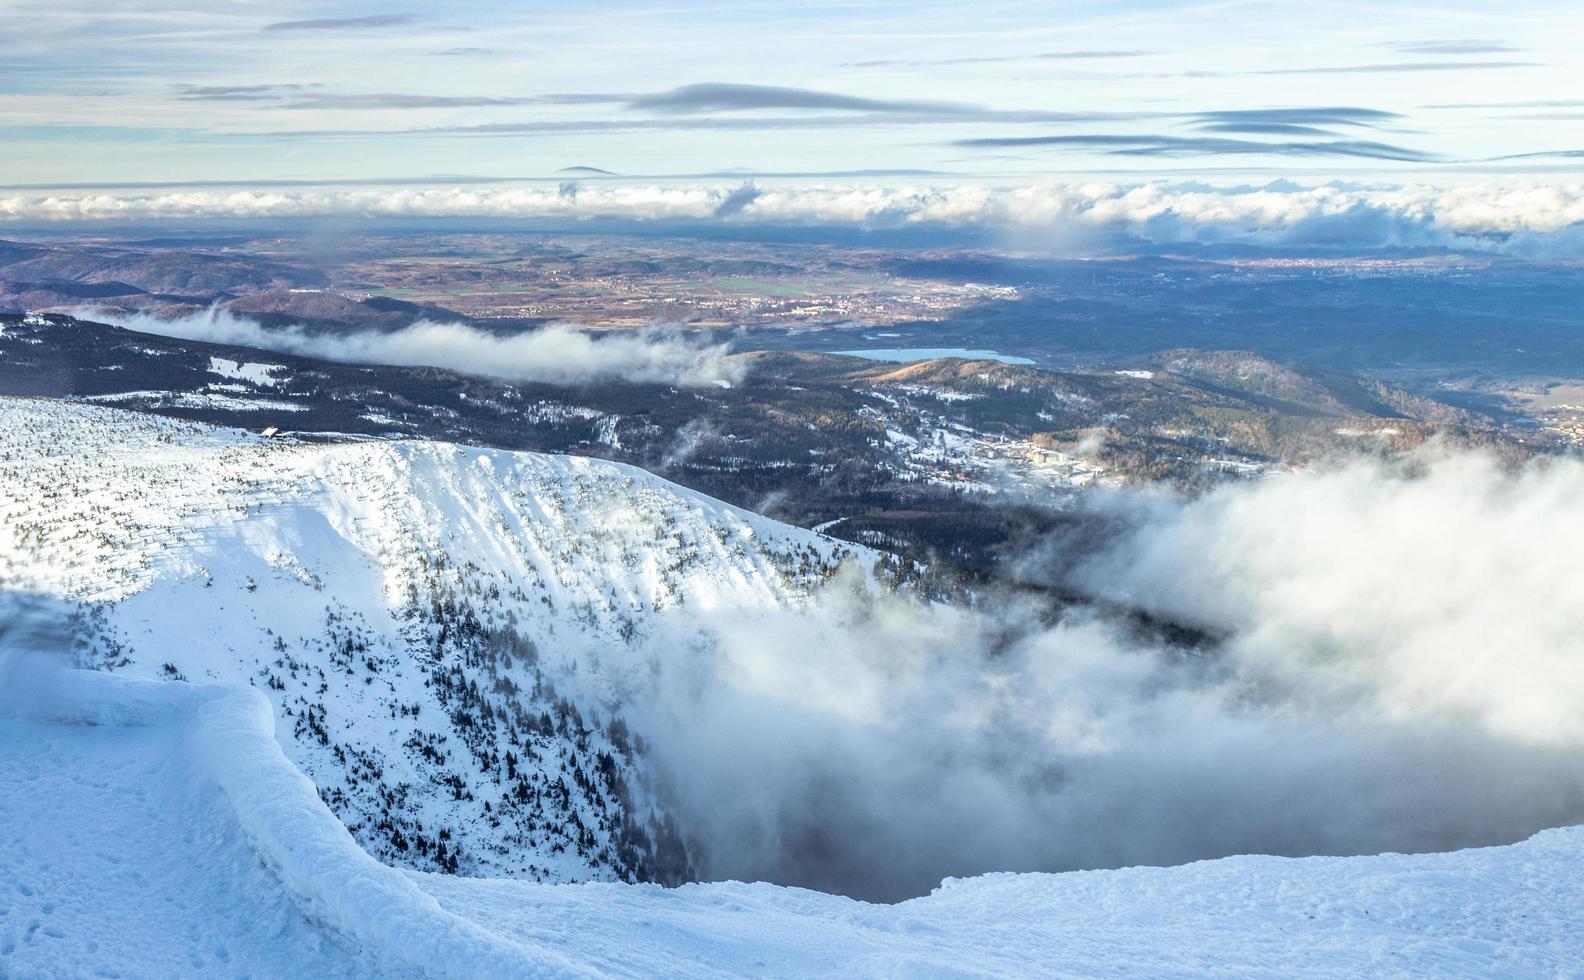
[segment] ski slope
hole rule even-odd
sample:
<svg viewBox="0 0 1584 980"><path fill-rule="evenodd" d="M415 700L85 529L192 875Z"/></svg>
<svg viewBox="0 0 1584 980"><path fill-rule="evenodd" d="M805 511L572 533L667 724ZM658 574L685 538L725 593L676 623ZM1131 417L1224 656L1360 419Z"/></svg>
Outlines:
<svg viewBox="0 0 1584 980"><path fill-rule="evenodd" d="M1004 874L948 881L929 896L890 906L763 884L715 883L676 888L597 882L560 885L439 875L386 868L364 853L276 744L267 701L249 688L157 682L23 664L0 681L0 848L0 977L314 976L318 977L685 976L1282 976L1567 976L1584 969L1584 878L1576 873L1584 850L1584 827L1547 831L1521 844L1446 854L1294 859L1239 857L1184 866L1057 874Z"/></svg>

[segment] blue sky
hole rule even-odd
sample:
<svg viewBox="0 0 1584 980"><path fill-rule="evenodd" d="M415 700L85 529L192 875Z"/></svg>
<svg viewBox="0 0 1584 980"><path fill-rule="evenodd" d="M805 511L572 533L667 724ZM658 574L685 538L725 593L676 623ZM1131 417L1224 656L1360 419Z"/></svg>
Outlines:
<svg viewBox="0 0 1584 980"><path fill-rule="evenodd" d="M1249 173L1309 177L1533 172L1577 174L1584 142L1584 21L1575 2L1347 3L1138 2L692 3L186 3L169 0L8 0L0 31L0 184L395 179L438 175L554 177L575 166L633 175L921 170L971 177Z"/></svg>

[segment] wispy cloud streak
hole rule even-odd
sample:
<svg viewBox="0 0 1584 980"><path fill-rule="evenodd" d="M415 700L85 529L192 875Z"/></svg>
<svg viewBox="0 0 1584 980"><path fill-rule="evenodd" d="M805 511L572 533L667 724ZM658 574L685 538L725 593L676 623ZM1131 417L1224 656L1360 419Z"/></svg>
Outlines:
<svg viewBox="0 0 1584 980"><path fill-rule="evenodd" d="M409 14L381 14L368 16L345 18L324 18L293 20L276 22L266 25L262 30L269 32L313 31L345 31L371 29L406 25L414 20Z"/></svg>

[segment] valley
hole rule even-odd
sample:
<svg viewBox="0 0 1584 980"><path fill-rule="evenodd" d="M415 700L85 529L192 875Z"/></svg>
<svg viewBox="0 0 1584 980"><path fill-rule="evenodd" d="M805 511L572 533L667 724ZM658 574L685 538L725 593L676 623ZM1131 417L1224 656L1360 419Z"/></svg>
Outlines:
<svg viewBox="0 0 1584 980"><path fill-rule="evenodd" d="M726 2L585 4L6 0L0 86L0 980L691 978L806 980L1584 977L1584 181L1580 181L1584 24L1574 0L1408 4Z"/></svg>
<svg viewBox="0 0 1584 980"><path fill-rule="evenodd" d="M731 385L559 385L494 379L450 370L348 363L138 332L71 317L0 315L0 388L9 393L60 397L245 428L386 438L431 438L512 449L583 455L635 464L682 485L804 527L824 526L852 542L885 547L928 569L936 588L951 591L960 580L1007 580L1003 557L1064 521L1073 495L1085 487L1154 483L1199 489L1351 453L1395 454L1437 439L1515 459L1553 451L1562 443L1543 429L1414 394L1372 379L1323 371L1296 371L1249 353L1166 351L1136 368L1062 372L1032 366L949 358L892 365L829 353L745 350L716 358L719 369L740 376Z"/></svg>

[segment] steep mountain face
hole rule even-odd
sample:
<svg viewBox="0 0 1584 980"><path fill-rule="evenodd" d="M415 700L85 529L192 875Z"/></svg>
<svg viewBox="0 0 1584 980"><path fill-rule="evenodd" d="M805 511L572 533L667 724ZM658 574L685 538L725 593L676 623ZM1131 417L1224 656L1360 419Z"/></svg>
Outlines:
<svg viewBox="0 0 1584 980"><path fill-rule="evenodd" d="M623 711L655 670L655 650L686 652L688 613L710 608L751 608L798 601L849 557L870 557L815 533L771 522L621 464L419 442L282 440L117 410L46 400L0 399L0 587L68 598L79 605L74 654L86 666L158 679L252 683L273 701L280 744L364 847L384 861L413 868L544 880L680 880L690 875L689 851L656 786L640 732Z"/></svg>

